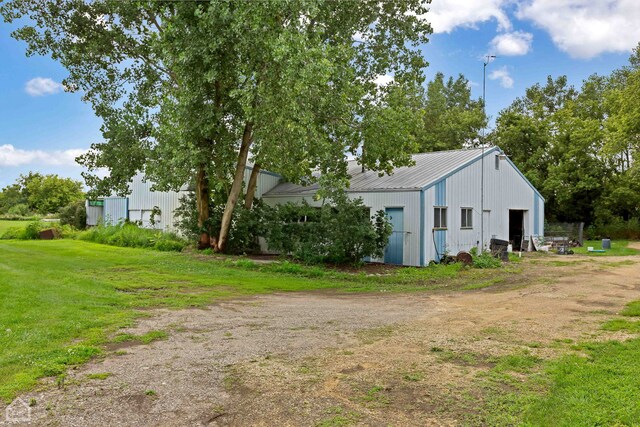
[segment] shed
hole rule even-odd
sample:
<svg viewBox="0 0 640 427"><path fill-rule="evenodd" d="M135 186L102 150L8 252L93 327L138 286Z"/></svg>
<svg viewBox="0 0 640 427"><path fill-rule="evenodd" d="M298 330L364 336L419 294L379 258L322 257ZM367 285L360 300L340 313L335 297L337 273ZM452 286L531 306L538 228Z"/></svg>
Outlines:
<svg viewBox="0 0 640 427"><path fill-rule="evenodd" d="M186 184L178 191L163 192L159 191L152 191L153 182L146 180L144 174L137 174L132 179L129 185L129 195L122 197L114 195L101 199L102 206L95 206L95 201L87 201L87 225L91 226L95 225L101 220L108 224L116 224L127 220L141 223L142 227L151 228L167 231L175 231L175 210L180 206L181 198L189 193L189 188ZM256 197L261 197L264 193L277 185L281 179L279 175L266 171L260 171L256 191ZM249 166L245 169L244 181L248 182L253 167Z"/></svg>
<svg viewBox="0 0 640 427"><path fill-rule="evenodd" d="M391 175L379 176L378 172L362 170L355 160L349 162L350 185L347 191L350 198L361 198L372 214L380 209L386 212L394 229L383 258L373 261L412 266L425 266L432 260L439 261L444 254L456 254L460 251L469 251L474 247L488 247L491 238L511 241L517 250L525 239L544 235L544 199L538 191L498 147L488 147L417 154L413 156L414 166L396 168ZM319 206L323 202L314 198L319 185L304 186L285 182L276 186L261 197L269 205L306 200L312 206Z"/></svg>

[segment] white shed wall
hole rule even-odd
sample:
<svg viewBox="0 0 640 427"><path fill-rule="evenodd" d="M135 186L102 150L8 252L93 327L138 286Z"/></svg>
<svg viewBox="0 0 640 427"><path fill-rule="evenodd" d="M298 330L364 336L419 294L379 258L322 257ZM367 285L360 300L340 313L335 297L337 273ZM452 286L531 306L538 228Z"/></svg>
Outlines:
<svg viewBox="0 0 640 427"><path fill-rule="evenodd" d="M525 210L524 220L525 224L524 235L544 235L544 202L508 160L499 160L499 170L495 169L495 151L486 155L484 163L484 201L485 219L484 246L488 248L491 237L508 241L509 233L509 210ZM448 253L455 254L461 251L468 251L479 243L481 236L481 178L482 162L479 160L446 178L446 199L448 226L446 234L446 245ZM427 261L436 257L432 236L433 224L433 208L435 200L435 186L425 191L426 237L425 253ZM461 229L461 210L464 206L473 208L473 229ZM538 227L533 223L536 217L538 221ZM538 214L534 214L534 208L538 209ZM538 204L533 200L538 197ZM534 233L537 227L538 233Z"/></svg>
<svg viewBox="0 0 640 427"><path fill-rule="evenodd" d="M184 186L180 192L170 191L166 192L152 191L151 188L153 184L151 181L144 181L144 175L138 174L133 179L130 185L129 206L129 219L132 221L142 221L142 226L146 228L154 228L169 231L174 231L175 227L174 223L176 219L174 213L176 209L180 206L180 199L189 193ZM256 197L261 198L264 193L270 190L280 183L280 176L264 171L259 174L256 191ZM153 226L150 221L152 210L156 206L162 211L160 216L155 218L156 223ZM251 173L251 168L249 167L245 170L244 177L245 186L248 181Z"/></svg>
<svg viewBox="0 0 640 427"><path fill-rule="evenodd" d="M416 191L411 192L373 192L351 193L348 195L352 198L362 198L365 205L370 208L372 215L379 210L385 210L385 208L397 208L402 207L404 212L403 260L403 265L420 266L420 193ZM372 261L382 262L384 259L376 259Z"/></svg>
<svg viewBox="0 0 640 427"><path fill-rule="evenodd" d="M142 221L142 226L146 228L153 228L168 231L174 230L174 211L180 206L180 198L188 192L182 191L177 192L171 191L167 192L151 191L153 183L149 181L143 181L143 175L137 175L130 185L131 192L129 196L129 219L132 221ZM160 210L161 214L155 217L155 226L150 223L152 209L157 206Z"/></svg>
<svg viewBox="0 0 640 427"><path fill-rule="evenodd" d="M105 225L106 224L114 225L124 221L127 217L127 198L119 197L109 197L104 199L104 206L103 211Z"/></svg>
<svg viewBox="0 0 640 427"><path fill-rule="evenodd" d="M89 206L89 201L85 201L85 204L87 216L86 225L89 226L95 226L99 224L99 223L103 221L104 213L103 215L104 210L104 206Z"/></svg>
<svg viewBox="0 0 640 427"><path fill-rule="evenodd" d="M261 171L258 179L255 197L258 198L262 198L263 194L269 191L275 187L280 183L282 178L278 175L265 171ZM245 187L248 182L251 174L251 168L246 168L244 175L244 179Z"/></svg>

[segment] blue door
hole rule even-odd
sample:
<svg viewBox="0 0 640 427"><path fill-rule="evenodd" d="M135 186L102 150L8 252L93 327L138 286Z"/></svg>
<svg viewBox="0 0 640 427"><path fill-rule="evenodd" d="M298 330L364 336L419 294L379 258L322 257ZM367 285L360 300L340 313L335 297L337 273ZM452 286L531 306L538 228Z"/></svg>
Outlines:
<svg viewBox="0 0 640 427"><path fill-rule="evenodd" d="M385 249L384 262L390 264L403 265L403 243L404 233L403 208L386 208L385 212L393 228L388 244Z"/></svg>

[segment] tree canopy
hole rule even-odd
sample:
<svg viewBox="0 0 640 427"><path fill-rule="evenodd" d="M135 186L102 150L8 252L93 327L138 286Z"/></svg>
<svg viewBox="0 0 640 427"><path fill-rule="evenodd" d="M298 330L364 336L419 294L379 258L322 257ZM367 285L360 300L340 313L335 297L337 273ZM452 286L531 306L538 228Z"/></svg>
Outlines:
<svg viewBox="0 0 640 427"><path fill-rule="evenodd" d="M537 84L527 89L524 97L518 98L497 117L495 129L489 139L506 152L535 186L540 190L547 201L545 205L547 219L554 221L586 222L590 224L620 219L640 218L640 169L633 159L638 155L640 136L640 74L638 58L639 46L631 57L630 65L605 76L592 75L584 81L580 89L568 85L566 76L555 78L549 77L545 85Z"/></svg>
<svg viewBox="0 0 640 427"><path fill-rule="evenodd" d="M81 182L68 178L63 178L53 174L47 175L30 172L26 175L21 175L15 183L4 188L0 193L0 213L6 213L20 215L26 215L30 212L35 212L43 214L57 213L62 208L71 203L84 200L83 186Z"/></svg>
<svg viewBox="0 0 640 427"><path fill-rule="evenodd" d="M201 229L200 246L224 250L232 215L243 188L242 180L247 161L281 174L293 182L309 182L317 179L313 172L319 170L323 196L348 186L345 153L353 154L368 169L386 172L411 162L410 153L416 151L416 128L420 126L419 94L426 62L417 46L426 42L431 27L420 17L427 11L422 0L376 1L274 0L252 1L213 0L196 2L96 0L88 3L82 0L10 0L0 10L7 22L27 22L12 35L28 44L28 54L49 54L70 72L64 83L67 90L81 91L103 122L104 141L93 144L91 152L78 160L92 171L102 167L110 170L107 178L88 173L84 178L97 193L126 192L129 179L140 170L161 190L177 189L186 182L194 181ZM210 229L210 198L212 190L226 193L225 207L219 230ZM375 82L382 75L393 75L393 82L380 86Z"/></svg>
<svg viewBox="0 0 640 427"><path fill-rule="evenodd" d="M472 99L469 81L461 73L455 80L452 76L445 81L445 75L438 72L432 81L428 82L421 107L424 111L424 123L418 134L418 151L423 152L458 149L479 144L482 129L486 127L487 123L483 107L482 101Z"/></svg>

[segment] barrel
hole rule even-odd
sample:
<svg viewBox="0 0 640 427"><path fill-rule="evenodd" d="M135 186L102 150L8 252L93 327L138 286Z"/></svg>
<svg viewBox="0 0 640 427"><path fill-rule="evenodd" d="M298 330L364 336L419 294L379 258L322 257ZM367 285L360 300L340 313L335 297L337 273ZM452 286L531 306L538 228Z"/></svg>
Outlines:
<svg viewBox="0 0 640 427"><path fill-rule="evenodd" d="M490 241L490 249L493 255L503 260L504 261L508 261L508 252L507 250L509 245L508 241L492 238Z"/></svg>
<svg viewBox="0 0 640 427"><path fill-rule="evenodd" d="M611 240L609 239L602 239L602 249L611 249Z"/></svg>

